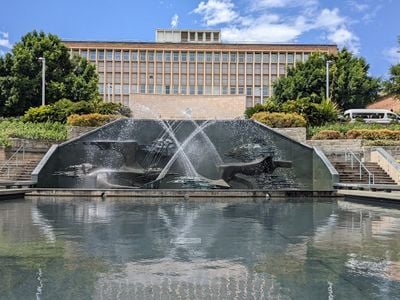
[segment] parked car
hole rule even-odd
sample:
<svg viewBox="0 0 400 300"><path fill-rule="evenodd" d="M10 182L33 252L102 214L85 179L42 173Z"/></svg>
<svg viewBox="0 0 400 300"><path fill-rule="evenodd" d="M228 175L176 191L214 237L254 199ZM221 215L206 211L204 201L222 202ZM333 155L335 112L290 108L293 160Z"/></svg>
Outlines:
<svg viewBox="0 0 400 300"><path fill-rule="evenodd" d="M359 119L367 123L375 123L388 124L394 122L400 122L400 117L393 112L385 109L352 109L344 111L344 118L350 121L350 122L354 122Z"/></svg>

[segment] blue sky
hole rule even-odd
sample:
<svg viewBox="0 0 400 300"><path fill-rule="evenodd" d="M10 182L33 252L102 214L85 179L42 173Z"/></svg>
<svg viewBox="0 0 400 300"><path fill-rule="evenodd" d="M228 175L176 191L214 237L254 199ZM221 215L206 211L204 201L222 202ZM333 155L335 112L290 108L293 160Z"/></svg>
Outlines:
<svg viewBox="0 0 400 300"><path fill-rule="evenodd" d="M4 53L27 32L35 29L53 33L64 39L83 40L118 40L153 41L155 28L209 28L222 30L222 37L225 42L248 42L319 43L334 43L341 47L345 46L358 55L365 57L371 67L371 74L375 76L386 76L389 66L400 61L398 50L397 38L400 34L400 0L338 0L334 1L322 0L206 0L202 1L188 0L148 0L144 1L124 0L34 0L3 0L1 4L0 31L0 54Z"/></svg>

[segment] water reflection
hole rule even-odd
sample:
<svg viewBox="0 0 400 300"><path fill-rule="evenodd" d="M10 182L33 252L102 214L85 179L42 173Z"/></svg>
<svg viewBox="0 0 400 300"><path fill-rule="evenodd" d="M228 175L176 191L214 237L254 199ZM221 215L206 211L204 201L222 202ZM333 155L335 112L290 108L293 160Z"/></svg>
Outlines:
<svg viewBox="0 0 400 300"><path fill-rule="evenodd" d="M367 299L400 298L400 210L383 208L338 201L299 201L259 202L227 199L217 202L213 199L181 202L176 200L134 199L97 200L39 198L34 200L0 202L0 299L23 299L27 298L48 299L197 299Z"/></svg>

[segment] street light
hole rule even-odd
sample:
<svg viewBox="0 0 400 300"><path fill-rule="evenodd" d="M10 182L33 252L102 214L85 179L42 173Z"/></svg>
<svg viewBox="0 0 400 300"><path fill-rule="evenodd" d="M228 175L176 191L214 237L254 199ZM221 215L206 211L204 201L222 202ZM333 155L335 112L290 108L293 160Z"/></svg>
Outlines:
<svg viewBox="0 0 400 300"><path fill-rule="evenodd" d="M333 62L331 60L327 60L326 63L326 100L330 99L329 98L329 64Z"/></svg>
<svg viewBox="0 0 400 300"><path fill-rule="evenodd" d="M39 57L39 61L43 62L42 63L42 106L46 105L45 104L45 71L46 59L43 57Z"/></svg>

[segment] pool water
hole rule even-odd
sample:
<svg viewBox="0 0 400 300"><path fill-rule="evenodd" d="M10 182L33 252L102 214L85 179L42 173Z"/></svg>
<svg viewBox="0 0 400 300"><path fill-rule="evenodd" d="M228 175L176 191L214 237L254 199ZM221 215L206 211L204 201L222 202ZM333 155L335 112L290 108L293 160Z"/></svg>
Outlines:
<svg viewBox="0 0 400 300"><path fill-rule="evenodd" d="M0 299L250 299L400 299L400 210L328 199L314 200L258 201L207 199L189 201L144 199L140 200L116 200L43 198L31 200L0 201Z"/></svg>

